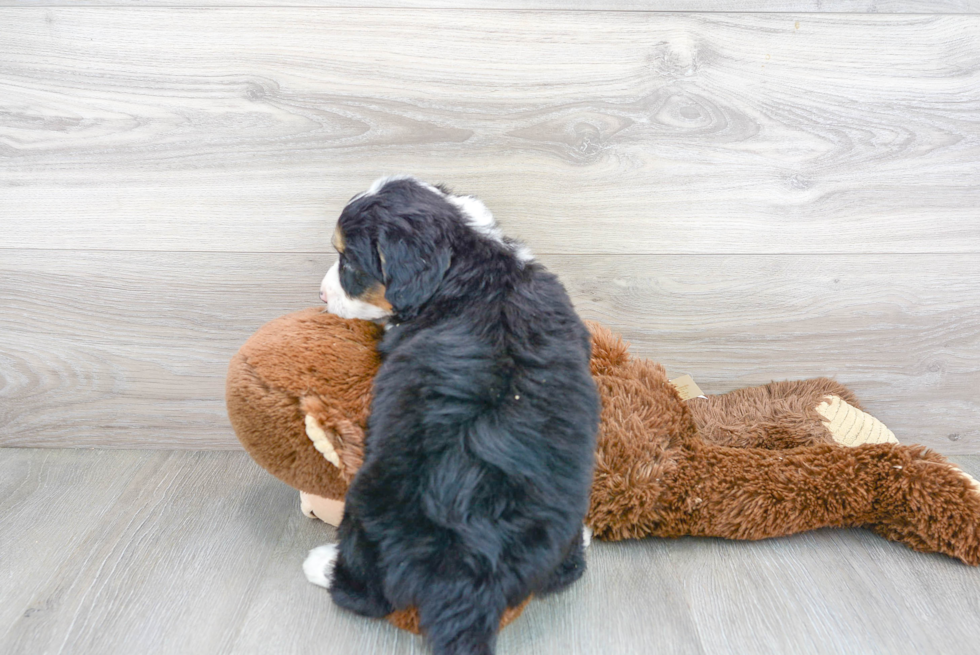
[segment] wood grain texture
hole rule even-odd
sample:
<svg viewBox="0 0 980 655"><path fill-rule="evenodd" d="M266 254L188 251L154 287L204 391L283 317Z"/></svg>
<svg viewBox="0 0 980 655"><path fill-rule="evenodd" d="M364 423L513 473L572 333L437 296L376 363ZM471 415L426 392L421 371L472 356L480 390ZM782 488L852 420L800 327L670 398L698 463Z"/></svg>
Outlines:
<svg viewBox="0 0 980 655"><path fill-rule="evenodd" d="M146 6L209 7L294 6L336 8L443 9L489 9L575 11L683 12L709 12L872 13L882 14L893 13L949 14L968 13L980 13L980 1L976 0L0 0L0 6L41 7L70 6Z"/></svg>
<svg viewBox="0 0 980 655"><path fill-rule="evenodd" d="M224 9L30 8L0 8L0 248L308 252L346 200L381 173L407 171L483 196L512 235L525 238L539 253L645 253L980 252L980 38L980 16L909 16L870 14L699 14L471 11L392 10L283 8Z"/></svg>
<svg viewBox="0 0 980 655"><path fill-rule="evenodd" d="M19 615L0 629L0 651L7 653L132 653L141 652L216 653L228 647L244 617L250 595L294 506L283 496L270 494L268 489L281 486L247 458L215 453L122 452L108 456L97 451L61 451L34 457L37 466L55 469L15 506L18 515L3 514L4 532L14 538L11 550L2 554L5 568L8 552L17 553L25 565L5 572L7 594L32 586L30 601L12 609ZM104 484L123 489L114 504L91 511L87 504ZM69 486L70 479L52 479L58 469L90 469L82 482ZM83 511L62 523L53 523L49 510L63 515L79 508ZM0 458L23 457L22 452L4 450ZM138 454L139 464L133 472L133 454ZM47 533L54 537L44 541L35 537Z"/></svg>
<svg viewBox="0 0 980 655"><path fill-rule="evenodd" d="M323 256L268 256L260 255L6 251L0 259L0 360L0 368L5 384L0 387L0 443L5 445L230 448L239 447L228 422L224 400L224 378L230 358L259 326L283 313L319 303L318 286L330 258Z"/></svg>
<svg viewBox="0 0 980 655"><path fill-rule="evenodd" d="M924 555L919 562L915 553L863 530L836 530L826 529L781 539L733 544L722 540L685 539L687 548L671 547L670 565L684 586L706 652L763 653L943 653L949 651L973 652L980 641L974 618L980 611L980 578L976 569L967 569L962 580L930 570L938 558ZM944 594L947 602L941 610L926 598ZM961 460L960 465L972 471L977 459ZM709 562L725 562L723 567Z"/></svg>
<svg viewBox="0 0 980 655"><path fill-rule="evenodd" d="M60 606L55 587L67 588L71 582L57 580L55 573L72 552L82 552L99 536L98 525L119 499L129 482L145 464L150 455L129 451L106 453L80 452L75 458L69 451L3 449L0 453L0 578L3 582L0 586L0 635L4 635L10 626L22 619L28 624L39 615ZM48 597L35 601L44 588L48 588Z"/></svg>
<svg viewBox="0 0 980 655"><path fill-rule="evenodd" d="M297 493L259 469L244 453L58 450L0 449L0 651L12 655L59 653L79 655L278 653L394 654L430 652L422 640L380 621L361 618L334 607L325 591L306 582L299 568L308 548L335 540L335 530L299 514ZM980 640L980 571L941 556L920 554L861 530L826 530L752 543L690 538L595 544L588 553L588 569L583 579L561 595L533 602L523 616L499 636L500 655L548 655L628 653L808 654L853 653L969 653ZM980 456L955 458L965 470L980 478Z"/></svg>
<svg viewBox="0 0 980 655"><path fill-rule="evenodd" d="M663 362L672 374L690 373L708 394L771 381L831 375L853 388L869 409L907 443L923 443L945 453L980 453L980 400L980 291L976 283L980 257L970 255L818 256L545 256L541 260L561 277L583 317L601 321L631 340L635 354ZM334 256L325 254L156 253L5 251L0 263L0 355L0 445L63 446L238 448L224 411L224 375L231 356L260 325L286 312L317 304L318 283Z"/></svg>

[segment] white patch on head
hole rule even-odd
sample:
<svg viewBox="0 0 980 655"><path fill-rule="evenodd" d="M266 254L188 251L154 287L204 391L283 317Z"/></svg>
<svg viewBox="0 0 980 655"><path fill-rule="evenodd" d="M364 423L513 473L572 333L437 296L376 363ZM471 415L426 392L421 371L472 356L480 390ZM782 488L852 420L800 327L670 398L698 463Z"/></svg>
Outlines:
<svg viewBox="0 0 980 655"><path fill-rule="evenodd" d="M339 259L328 271L321 284L320 291L320 297L327 305L327 311L343 318L348 318L368 320L377 320L391 316L389 312L378 306L348 296L341 285L339 278Z"/></svg>
<svg viewBox="0 0 980 655"><path fill-rule="evenodd" d="M419 180L412 175L402 174L397 175L383 176L375 180L367 190L355 196L350 202L368 196L376 194L379 191L388 183L403 180L409 180L424 188L425 188L441 196L445 195L437 188Z"/></svg>
<svg viewBox="0 0 980 655"><path fill-rule="evenodd" d="M534 257L530 250L523 244L504 237L491 212L483 202L474 196L461 196L449 195L445 198L460 210L469 226L476 232L508 247L522 264L533 261Z"/></svg>
<svg viewBox="0 0 980 655"><path fill-rule="evenodd" d="M528 247L521 243L504 237L490 210L481 200L474 196L462 196L446 194L438 188L422 181L413 176L404 174L381 177L375 180L368 190L354 197L350 202L378 193L389 182L408 180L444 198L460 210L468 225L478 233L508 247L522 264L535 260L533 254Z"/></svg>
<svg viewBox="0 0 980 655"><path fill-rule="evenodd" d="M310 550L303 564L303 571L308 581L315 585L327 588L331 585L335 562L339 551L335 544L326 544Z"/></svg>
<svg viewBox="0 0 980 655"><path fill-rule="evenodd" d="M469 226L479 233L503 244L503 235L496 223L492 214L483 202L473 196L451 196L445 198L460 210Z"/></svg>
<svg viewBox="0 0 980 655"><path fill-rule="evenodd" d="M583 548L587 548L591 545L593 533L592 529L585 525L583 527Z"/></svg>
<svg viewBox="0 0 980 655"><path fill-rule="evenodd" d="M514 241L511 241L509 244L514 252L515 255L521 262L526 263L534 260L534 255L528 247L522 243Z"/></svg>

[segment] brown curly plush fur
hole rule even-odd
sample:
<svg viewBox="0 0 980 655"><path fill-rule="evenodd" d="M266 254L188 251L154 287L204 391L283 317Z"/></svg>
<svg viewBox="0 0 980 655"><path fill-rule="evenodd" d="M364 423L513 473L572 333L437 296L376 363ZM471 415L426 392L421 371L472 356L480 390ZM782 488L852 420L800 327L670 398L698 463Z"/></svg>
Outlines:
<svg viewBox="0 0 980 655"><path fill-rule="evenodd" d="M815 408L828 396L837 396L852 406L863 410L854 394L844 386L826 377L801 381L775 382L759 387L741 389L722 395L691 399L687 404L697 425L700 439L707 443L737 447L756 447L770 449L782 449L822 443L835 443Z"/></svg>
<svg viewBox="0 0 980 655"><path fill-rule="evenodd" d="M372 379L381 363L374 348L382 333L381 328L369 322L346 320L312 308L272 320L253 335L232 359L226 381L226 399L229 416L238 438L255 461L284 482L303 491L325 497L342 498L360 463L359 456L370 405ZM304 414L314 414L322 426L329 426L332 438L346 465L342 470L331 466L312 445L305 432Z"/></svg>
<svg viewBox="0 0 980 655"><path fill-rule="evenodd" d="M851 391L829 379L777 383L683 403L658 363L631 358L623 341L601 326L593 325L593 372L604 402L588 522L599 539L613 539L693 535L755 540L825 527L866 527L885 537L922 551L941 552L973 565L980 565L980 494L965 475L945 458L920 446L880 444L849 448L837 445L813 408L827 395L838 395L853 406L859 406Z"/></svg>
<svg viewBox="0 0 980 655"><path fill-rule="evenodd" d="M919 551L944 553L972 565L980 565L980 493L967 476L943 457L918 446L883 444L846 447L837 444L814 408L826 397L835 395L859 409L858 401L847 388L827 378L779 383L683 402L658 363L631 357L624 341L600 325L590 324L593 337L592 371L603 401L590 508L586 520L597 538L610 540L691 535L755 540L824 527L862 526ZM227 385L228 412L240 440L257 462L289 485L316 495L340 499L359 465L372 379L379 364L374 347L382 332L370 323L343 319L311 309L281 317L258 330L230 363ZM329 464L305 435L304 414L313 414L340 456L340 468ZM388 617L395 625L418 632L417 616L409 609ZM527 601L506 615L502 626L519 615Z"/></svg>

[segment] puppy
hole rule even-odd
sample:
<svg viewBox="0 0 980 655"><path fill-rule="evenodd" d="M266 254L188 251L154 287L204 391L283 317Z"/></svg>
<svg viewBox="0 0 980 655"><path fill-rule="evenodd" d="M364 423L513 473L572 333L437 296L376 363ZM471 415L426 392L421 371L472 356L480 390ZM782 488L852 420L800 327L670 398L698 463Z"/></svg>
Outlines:
<svg viewBox="0 0 980 655"><path fill-rule="evenodd" d="M341 214L333 239L340 258L325 276L321 296L330 311L342 316L388 321L379 349L383 363L376 377L363 464L348 490L338 545L314 549L303 566L309 579L328 588L336 604L367 616L382 617L399 608L417 605L422 629L437 655L492 653L501 614L531 594L542 595L559 590L579 578L584 570L582 522L587 511L600 403L589 369L590 338L560 283L519 244L502 236L486 206L474 197L457 196L409 177L384 178L350 201Z"/></svg>

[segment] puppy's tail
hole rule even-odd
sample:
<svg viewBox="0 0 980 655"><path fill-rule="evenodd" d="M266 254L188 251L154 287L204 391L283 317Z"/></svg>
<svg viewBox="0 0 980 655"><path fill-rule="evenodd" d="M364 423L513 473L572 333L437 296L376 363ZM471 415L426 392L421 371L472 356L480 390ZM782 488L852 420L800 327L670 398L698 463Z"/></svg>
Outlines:
<svg viewBox="0 0 980 655"><path fill-rule="evenodd" d="M418 605L421 631L428 637L435 655L492 655L502 615L507 608L503 593L468 579L455 579L451 581L440 581L427 585L424 598L420 599Z"/></svg>

